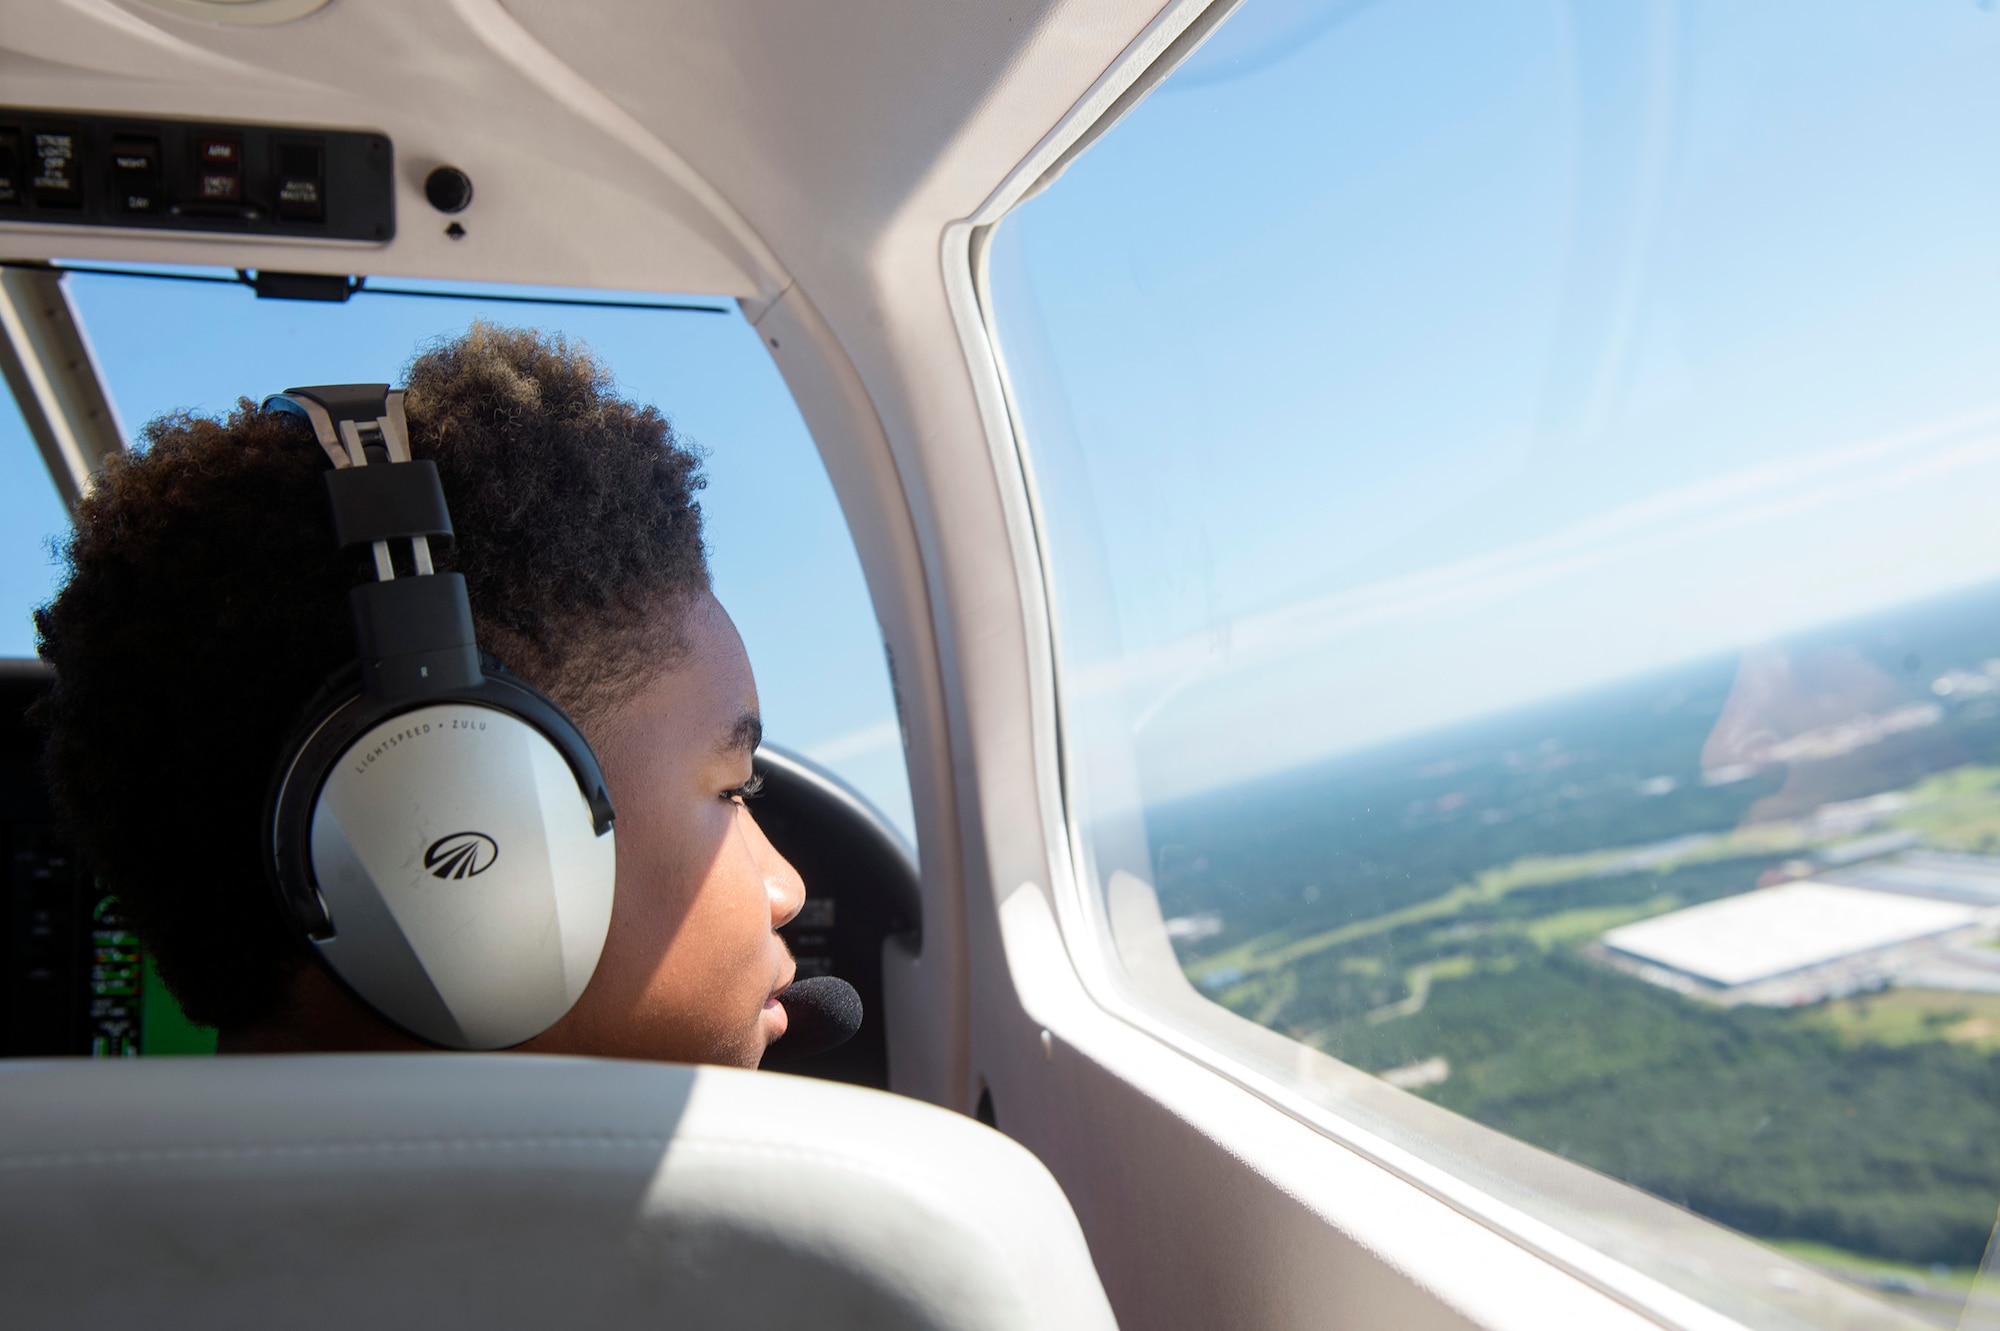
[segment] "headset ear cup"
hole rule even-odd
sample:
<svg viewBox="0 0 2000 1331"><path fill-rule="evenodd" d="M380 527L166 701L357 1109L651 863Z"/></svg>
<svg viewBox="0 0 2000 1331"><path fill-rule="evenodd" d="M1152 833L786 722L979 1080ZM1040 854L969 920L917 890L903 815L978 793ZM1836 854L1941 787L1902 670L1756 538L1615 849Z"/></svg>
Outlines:
<svg viewBox="0 0 2000 1331"><path fill-rule="evenodd" d="M306 712L274 779L266 826L273 883L288 920L343 987L390 1022L421 1040L447 1048L492 1049L530 1039L567 1013L594 973L608 929L616 882L615 841L603 777L586 740L565 714L531 686L495 672L474 688L417 704L384 702L363 694L358 668L331 676Z"/></svg>
<svg viewBox="0 0 2000 1331"><path fill-rule="evenodd" d="M590 805L596 830L602 835L610 829L616 816L597 759L586 737L556 702L498 661L482 653L482 658L493 662L479 696L533 723L562 753Z"/></svg>
<svg viewBox="0 0 2000 1331"><path fill-rule="evenodd" d="M373 718L364 700L327 730L349 737L332 756L301 829L314 885L327 902L334 930L315 942L319 955L347 987L394 1024L433 1044L460 1049L499 1049L530 1039L566 1015L593 975L607 935L615 892L615 838L598 830L587 797L559 744L541 726L510 709L468 699L438 700Z"/></svg>
<svg viewBox="0 0 2000 1331"><path fill-rule="evenodd" d="M349 663L324 677L320 684L300 710L289 735L285 751L288 757L325 718L359 693L361 688L361 668L358 661Z"/></svg>
<svg viewBox="0 0 2000 1331"><path fill-rule="evenodd" d="M310 877L309 866L293 852L304 831L298 827L297 799L295 782L307 781L316 787L324 772L305 773L299 769L306 750L332 719L353 705L361 690L361 667L356 661L326 676L301 710L282 747L267 791L263 824L264 857L274 897L288 928L300 930L309 943L332 932L327 909Z"/></svg>

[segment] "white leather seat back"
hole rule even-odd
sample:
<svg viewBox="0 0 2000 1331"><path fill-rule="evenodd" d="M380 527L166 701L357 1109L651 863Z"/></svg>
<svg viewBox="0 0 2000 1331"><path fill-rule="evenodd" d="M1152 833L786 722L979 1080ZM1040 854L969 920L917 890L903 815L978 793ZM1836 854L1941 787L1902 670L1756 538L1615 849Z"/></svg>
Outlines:
<svg viewBox="0 0 2000 1331"><path fill-rule="evenodd" d="M212 1328L579 1327L1112 1328L1113 1320L1072 1211L1041 1163L1008 1139L960 1116L888 1094L768 1073L520 1055L416 1054L0 1064L0 1325Z"/></svg>

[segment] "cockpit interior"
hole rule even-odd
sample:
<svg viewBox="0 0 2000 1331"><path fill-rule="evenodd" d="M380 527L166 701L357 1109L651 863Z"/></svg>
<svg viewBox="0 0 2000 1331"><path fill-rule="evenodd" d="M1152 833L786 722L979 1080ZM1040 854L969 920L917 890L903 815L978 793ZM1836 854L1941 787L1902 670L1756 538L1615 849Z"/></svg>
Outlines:
<svg viewBox="0 0 2000 1331"><path fill-rule="evenodd" d="M912 0L0 0L0 815L9 863L0 959L0 1319L17 1326L659 1325L962 1328L2000 1328L2000 250L2000 17L1990 0L1009 0L955 6ZM394 384L412 355L478 320L585 345L704 460L703 540L764 698L751 816L805 885L783 936L802 984L836 981L756 1069L502 1052L231 1054L181 1009L136 923L78 850L46 781L36 611L62 588L73 513L169 421L214 417L267 393L321 408L336 522L366 528L384 588L439 584ZM438 837L425 859L470 883L490 849ZM380 389L352 420L299 383Z"/></svg>

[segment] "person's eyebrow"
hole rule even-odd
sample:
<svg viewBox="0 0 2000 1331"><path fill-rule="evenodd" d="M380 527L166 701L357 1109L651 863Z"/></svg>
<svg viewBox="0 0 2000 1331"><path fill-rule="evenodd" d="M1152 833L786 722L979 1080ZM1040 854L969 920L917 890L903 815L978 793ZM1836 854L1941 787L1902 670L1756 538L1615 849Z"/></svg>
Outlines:
<svg viewBox="0 0 2000 1331"><path fill-rule="evenodd" d="M761 719L757 713L746 711L739 717L718 746L719 751L726 753L752 753L761 745L762 735Z"/></svg>

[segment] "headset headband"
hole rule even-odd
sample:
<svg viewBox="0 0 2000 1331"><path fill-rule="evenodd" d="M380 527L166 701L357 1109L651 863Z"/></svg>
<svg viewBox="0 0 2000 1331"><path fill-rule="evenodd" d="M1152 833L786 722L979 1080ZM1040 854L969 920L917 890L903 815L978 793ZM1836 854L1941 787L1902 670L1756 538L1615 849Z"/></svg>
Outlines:
<svg viewBox="0 0 2000 1331"><path fill-rule="evenodd" d="M383 383L292 388L264 400L263 408L305 417L333 467L325 476L338 547L372 546L376 581L353 587L348 598L361 659L364 693L382 699L415 699L478 686L482 676L463 576L435 573L429 538L452 536L452 526L434 462L411 459L403 392ZM410 541L412 575L397 577L391 541Z"/></svg>

